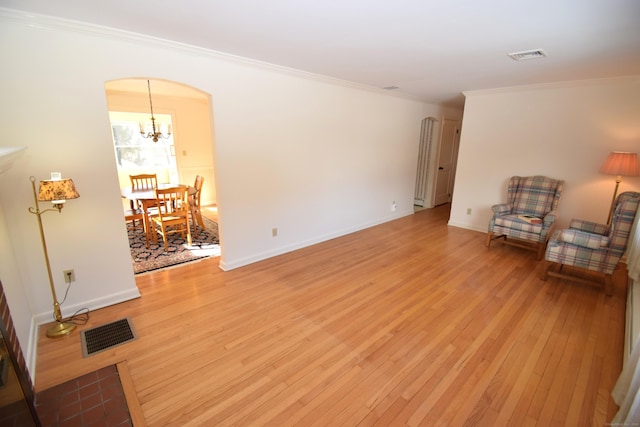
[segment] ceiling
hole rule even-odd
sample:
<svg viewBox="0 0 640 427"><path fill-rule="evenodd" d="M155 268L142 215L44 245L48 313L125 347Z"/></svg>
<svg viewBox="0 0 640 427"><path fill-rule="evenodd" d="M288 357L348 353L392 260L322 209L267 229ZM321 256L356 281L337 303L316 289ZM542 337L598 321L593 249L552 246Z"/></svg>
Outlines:
<svg viewBox="0 0 640 427"><path fill-rule="evenodd" d="M395 86L395 91L417 97L428 102L460 107L464 104L463 91L587 79L640 75L640 0L281 0L180 0L112 0L100 4L84 0L0 0L1 7L87 22L167 39L269 63L380 88ZM517 62L509 58L507 53L543 48L548 57Z"/></svg>

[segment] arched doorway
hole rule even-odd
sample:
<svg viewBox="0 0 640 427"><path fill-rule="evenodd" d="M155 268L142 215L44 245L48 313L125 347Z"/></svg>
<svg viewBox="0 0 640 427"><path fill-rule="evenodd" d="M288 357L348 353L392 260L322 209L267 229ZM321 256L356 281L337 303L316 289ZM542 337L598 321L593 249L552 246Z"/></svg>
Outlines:
<svg viewBox="0 0 640 427"><path fill-rule="evenodd" d="M211 96L207 93L183 84L165 80L141 78L128 78L105 82L105 90L107 103L114 134L116 130L130 134L132 142L128 146L122 147L114 146L114 161L118 170L118 177L121 189L129 185L129 174L154 172L158 176L158 184L186 184L193 185L197 175L204 177L204 184L201 196L201 203L204 208L212 211L218 225L214 155L214 145ZM139 135L140 127L139 120L150 121L150 98L148 88L150 88L154 115L156 122L170 123L172 127L172 136L167 139L159 139L157 143L150 139L144 139Z"/></svg>

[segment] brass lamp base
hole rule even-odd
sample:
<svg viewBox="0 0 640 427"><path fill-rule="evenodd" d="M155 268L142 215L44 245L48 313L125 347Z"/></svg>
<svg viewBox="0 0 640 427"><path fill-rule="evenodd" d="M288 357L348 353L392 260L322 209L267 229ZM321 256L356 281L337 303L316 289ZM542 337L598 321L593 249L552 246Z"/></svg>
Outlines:
<svg viewBox="0 0 640 427"><path fill-rule="evenodd" d="M68 322L57 322L56 324L47 330L46 335L47 337L52 338L61 337L68 334L74 330L77 326L76 324Z"/></svg>

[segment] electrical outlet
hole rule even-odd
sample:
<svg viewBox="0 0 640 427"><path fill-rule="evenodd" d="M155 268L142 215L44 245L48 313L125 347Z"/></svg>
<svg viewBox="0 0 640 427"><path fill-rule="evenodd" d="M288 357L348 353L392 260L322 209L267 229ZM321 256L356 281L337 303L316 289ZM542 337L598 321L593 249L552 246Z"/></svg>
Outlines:
<svg viewBox="0 0 640 427"><path fill-rule="evenodd" d="M73 269L68 269L70 270L64 270L63 272L65 283L70 283L75 282L75 273Z"/></svg>
<svg viewBox="0 0 640 427"><path fill-rule="evenodd" d="M397 206L395 201L393 201L391 205L391 211L394 212L397 210Z"/></svg>
<svg viewBox="0 0 640 427"><path fill-rule="evenodd" d="M277 237L278 233L278 229L276 228L272 228L272 237Z"/></svg>

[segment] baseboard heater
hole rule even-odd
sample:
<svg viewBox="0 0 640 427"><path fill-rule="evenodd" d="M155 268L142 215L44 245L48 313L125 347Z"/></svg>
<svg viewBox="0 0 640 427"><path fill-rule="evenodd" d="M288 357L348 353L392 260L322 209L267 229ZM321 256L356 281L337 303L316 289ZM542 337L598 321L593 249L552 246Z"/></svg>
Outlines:
<svg viewBox="0 0 640 427"><path fill-rule="evenodd" d="M427 199L429 195L428 186L429 182L428 178L429 170L430 155L432 144L435 123L438 121L432 117L428 117L422 120L416 177L414 197L414 205L422 207L427 206Z"/></svg>

